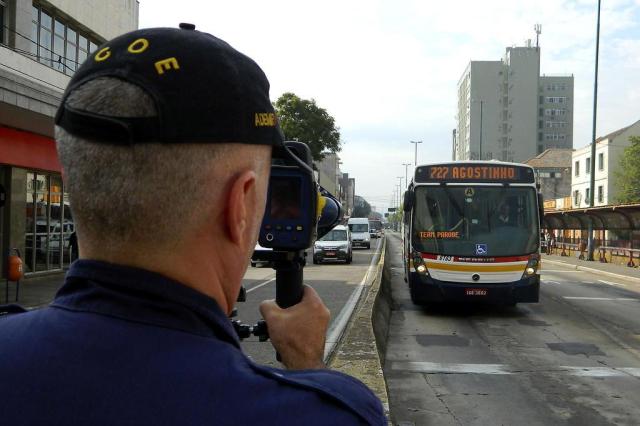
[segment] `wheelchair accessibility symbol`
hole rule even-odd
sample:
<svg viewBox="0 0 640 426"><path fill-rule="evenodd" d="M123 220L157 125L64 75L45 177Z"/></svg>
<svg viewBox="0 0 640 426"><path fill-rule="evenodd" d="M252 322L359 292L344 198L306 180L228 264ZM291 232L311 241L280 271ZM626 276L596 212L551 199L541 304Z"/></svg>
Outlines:
<svg viewBox="0 0 640 426"><path fill-rule="evenodd" d="M487 255L487 250L488 252L487 245L488 244L477 244L475 245L476 249L476 255L480 256L485 255Z"/></svg>

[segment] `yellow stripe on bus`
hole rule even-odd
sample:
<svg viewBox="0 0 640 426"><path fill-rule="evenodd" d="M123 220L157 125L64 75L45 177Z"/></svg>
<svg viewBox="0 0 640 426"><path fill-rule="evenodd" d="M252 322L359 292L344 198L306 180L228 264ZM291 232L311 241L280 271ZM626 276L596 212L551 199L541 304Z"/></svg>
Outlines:
<svg viewBox="0 0 640 426"><path fill-rule="evenodd" d="M452 271L477 272L511 272L524 271L526 264L506 265L490 265L480 264L466 265L442 263L425 262L428 269L432 269Z"/></svg>

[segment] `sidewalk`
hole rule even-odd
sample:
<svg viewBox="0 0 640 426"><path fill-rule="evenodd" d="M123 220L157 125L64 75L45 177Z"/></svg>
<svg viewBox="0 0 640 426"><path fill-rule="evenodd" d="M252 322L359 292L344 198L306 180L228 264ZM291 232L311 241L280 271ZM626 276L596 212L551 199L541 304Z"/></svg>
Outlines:
<svg viewBox="0 0 640 426"><path fill-rule="evenodd" d="M592 261L579 260L575 255L565 257L557 255L552 255L542 254L542 273L545 269L549 269L547 265L560 264L571 267L578 270L595 273L612 277L617 277L631 280L640 283L640 268L634 267L628 267L621 265L609 263L602 263L596 260Z"/></svg>
<svg viewBox="0 0 640 426"><path fill-rule="evenodd" d="M31 277L21 280L19 290L19 297L17 302L15 302L16 296L16 282L9 282L9 296L8 303L16 303L28 309L35 309L46 305L52 301L57 291L62 285L66 271L59 273L37 277ZM6 290L7 280L0 280L0 305L6 304Z"/></svg>

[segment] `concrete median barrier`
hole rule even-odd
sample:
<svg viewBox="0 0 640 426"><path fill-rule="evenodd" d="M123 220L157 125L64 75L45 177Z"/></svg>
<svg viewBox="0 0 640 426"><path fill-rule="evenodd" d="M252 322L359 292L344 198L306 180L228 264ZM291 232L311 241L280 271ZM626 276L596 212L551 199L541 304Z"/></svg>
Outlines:
<svg viewBox="0 0 640 426"><path fill-rule="evenodd" d="M391 306L391 299L390 290L383 283L388 275L385 271L386 241L385 241L373 278L367 286L366 291L357 307L343 336L329 360L329 367L334 370L343 372L357 378L364 383L380 398L388 413L388 399L386 383L384 379L381 354L383 355L386 342Z"/></svg>

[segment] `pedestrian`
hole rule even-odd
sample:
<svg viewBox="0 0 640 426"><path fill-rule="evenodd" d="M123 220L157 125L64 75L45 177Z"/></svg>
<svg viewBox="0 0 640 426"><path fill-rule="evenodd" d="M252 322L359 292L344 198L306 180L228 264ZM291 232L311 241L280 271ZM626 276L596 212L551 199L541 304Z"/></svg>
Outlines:
<svg viewBox="0 0 640 426"><path fill-rule="evenodd" d="M266 202L272 149L284 143L270 99L268 81L257 64L218 38L195 30L191 24L181 24L181 29L158 28L138 30L116 38L99 47L76 72L66 89L56 117L56 142L77 231L80 258L71 265L63 285L50 306L38 310L0 317L0 409L3 424L56 424L269 425L386 424L381 403L367 387L350 376L327 370L322 360L329 312L313 288L305 287L301 303L283 310L272 300L261 303L260 310L267 323L271 341L286 368L280 369L257 365L244 354L229 319L256 241Z"/></svg>
<svg viewBox="0 0 640 426"><path fill-rule="evenodd" d="M74 231L69 237L70 260L70 263L74 262L78 257L78 247L77 234L75 230Z"/></svg>
<svg viewBox="0 0 640 426"><path fill-rule="evenodd" d="M553 254L556 244L556 239L555 234L553 231L551 234L550 232L550 237L548 243L549 248L548 250L548 254Z"/></svg>

